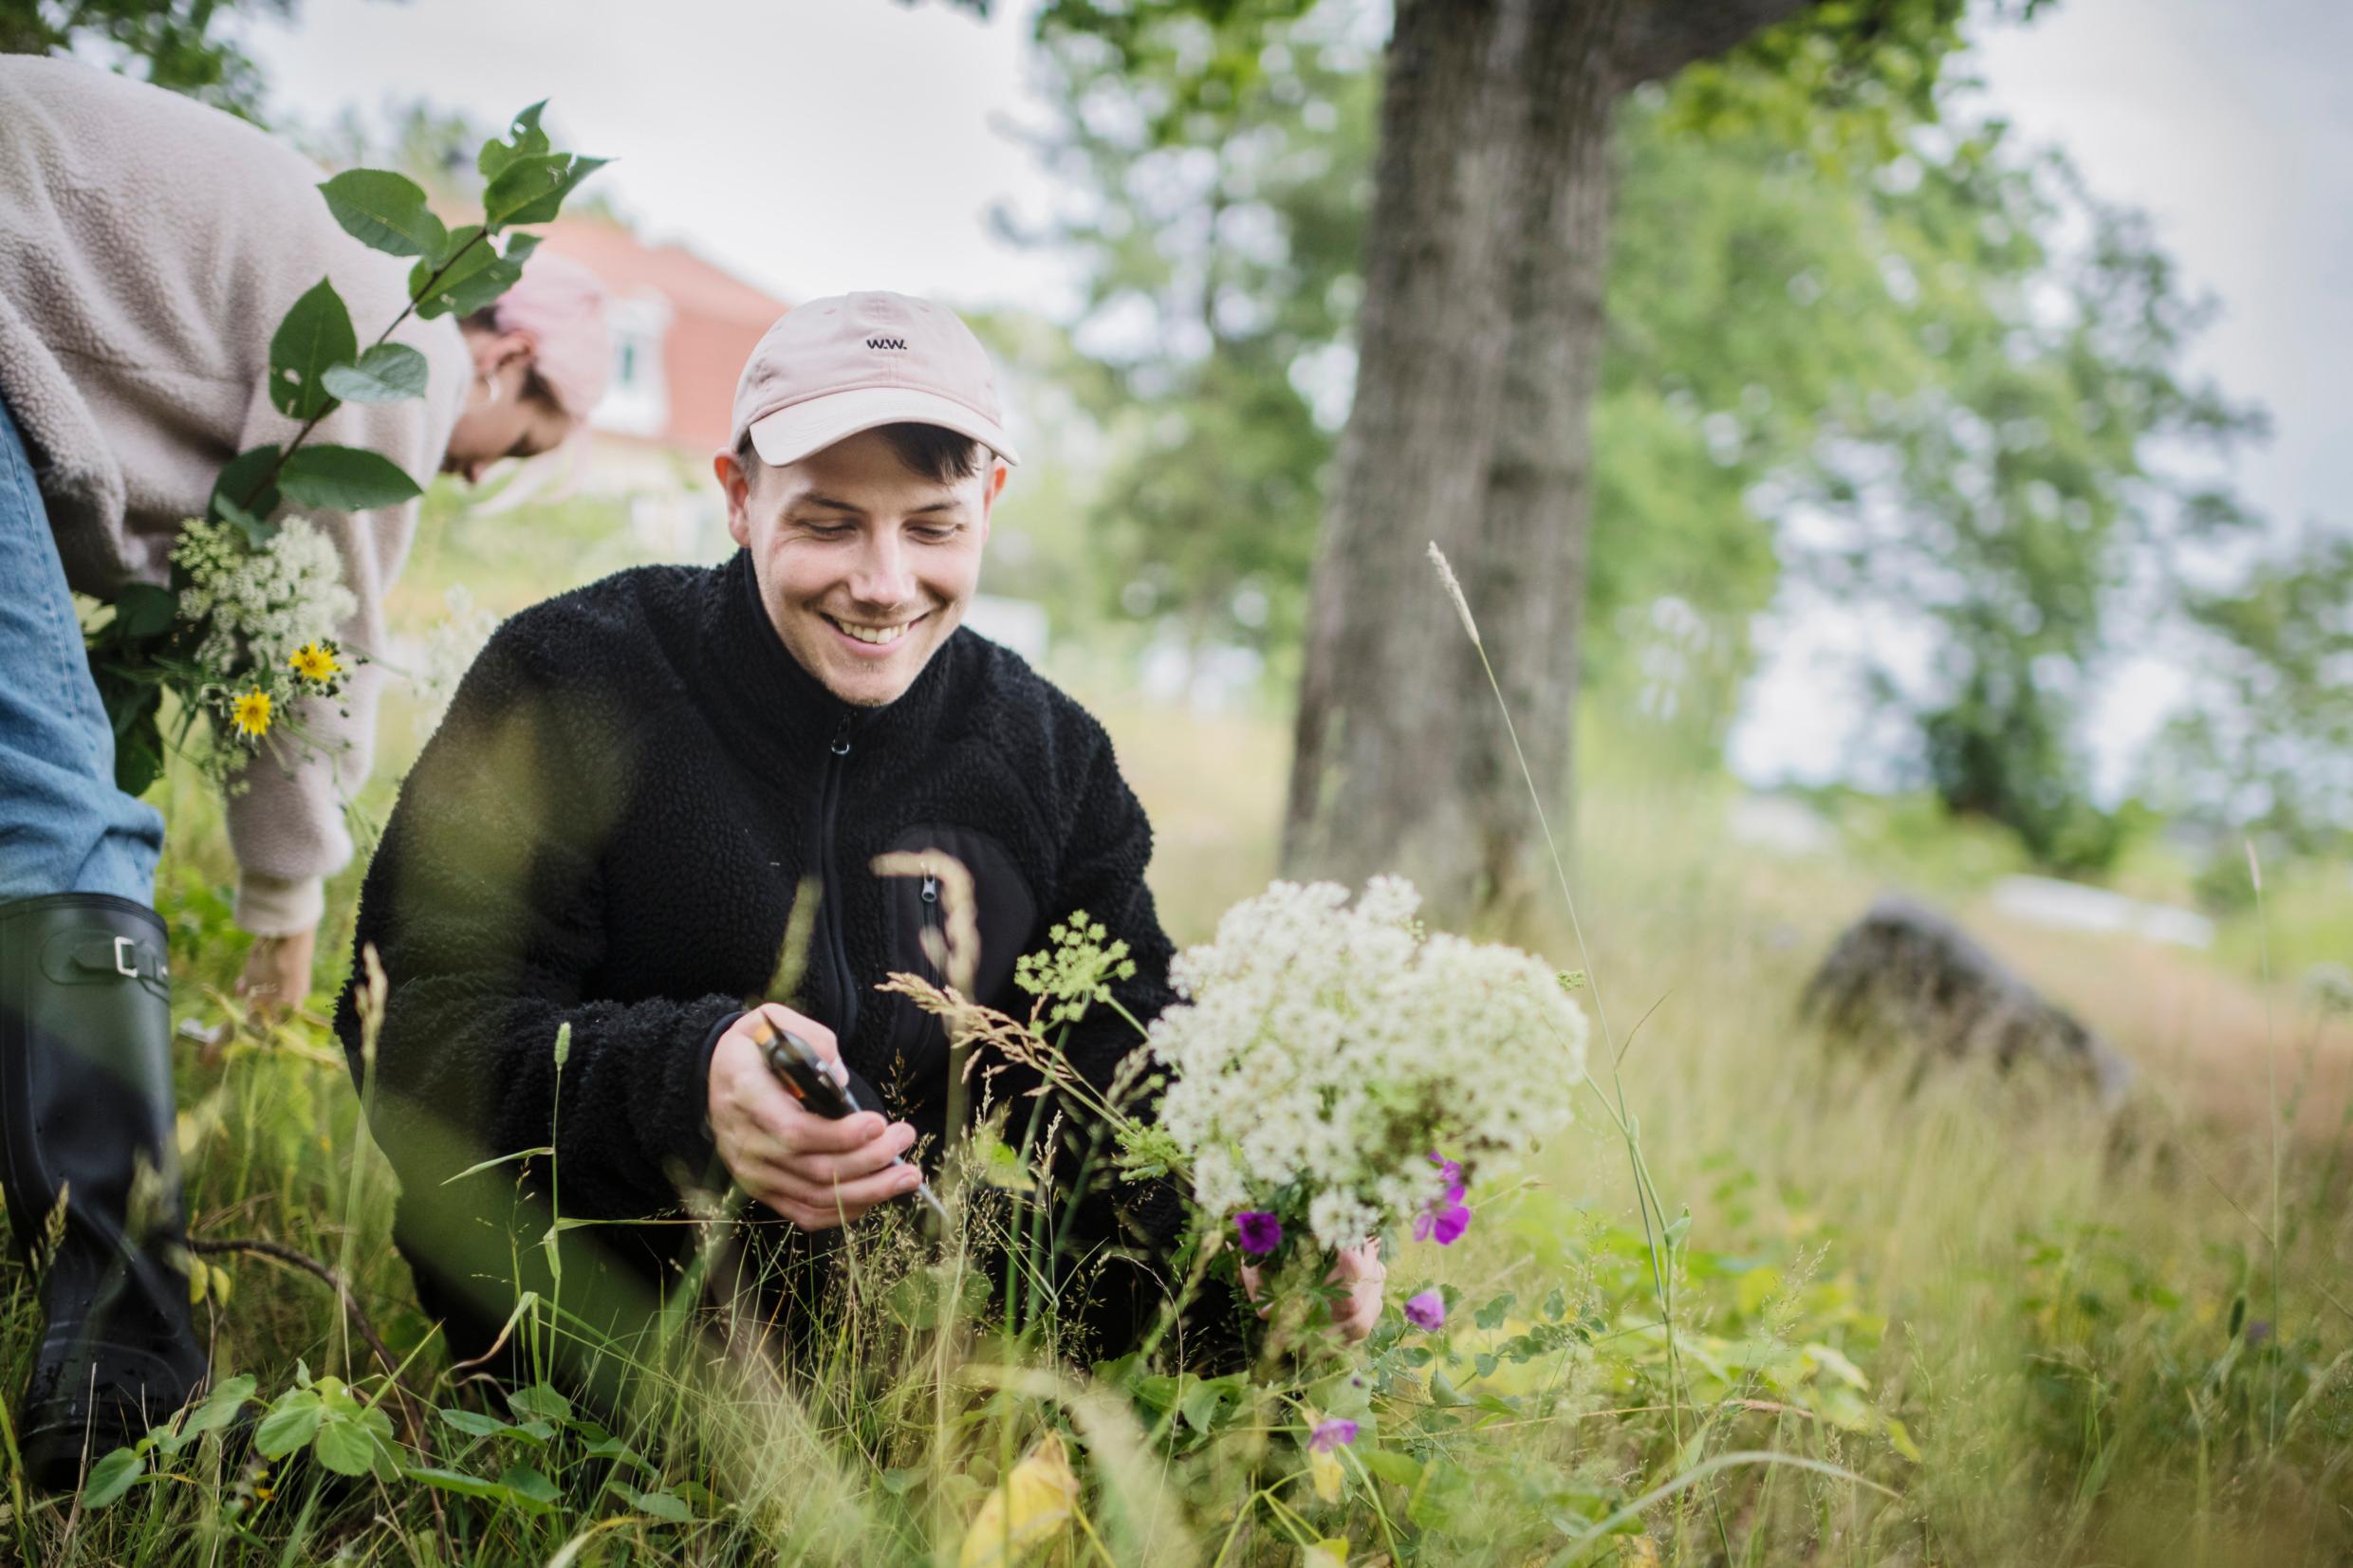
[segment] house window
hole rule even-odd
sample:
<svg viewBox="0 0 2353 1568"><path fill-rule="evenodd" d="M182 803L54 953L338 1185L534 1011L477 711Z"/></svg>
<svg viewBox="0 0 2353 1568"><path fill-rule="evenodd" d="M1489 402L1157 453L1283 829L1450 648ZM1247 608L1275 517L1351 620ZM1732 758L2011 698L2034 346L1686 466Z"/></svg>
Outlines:
<svg viewBox="0 0 2353 1568"><path fill-rule="evenodd" d="M662 345L674 314L666 296L649 290L612 298L608 306L608 320L614 341L614 362L610 385L590 417L593 428L619 434L658 437L668 429L670 411Z"/></svg>

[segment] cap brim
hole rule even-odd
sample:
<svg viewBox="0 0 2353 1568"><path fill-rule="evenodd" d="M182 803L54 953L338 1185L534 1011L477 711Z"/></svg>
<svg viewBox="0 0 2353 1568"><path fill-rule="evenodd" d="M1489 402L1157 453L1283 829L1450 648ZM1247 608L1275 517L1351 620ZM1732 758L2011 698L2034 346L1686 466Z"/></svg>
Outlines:
<svg viewBox="0 0 2353 1568"><path fill-rule="evenodd" d="M1010 465L1019 462L1001 427L958 401L910 387L858 388L809 398L778 410L751 422L747 429L761 461L772 467L787 466L863 431L899 423L917 423L943 427L987 446Z"/></svg>

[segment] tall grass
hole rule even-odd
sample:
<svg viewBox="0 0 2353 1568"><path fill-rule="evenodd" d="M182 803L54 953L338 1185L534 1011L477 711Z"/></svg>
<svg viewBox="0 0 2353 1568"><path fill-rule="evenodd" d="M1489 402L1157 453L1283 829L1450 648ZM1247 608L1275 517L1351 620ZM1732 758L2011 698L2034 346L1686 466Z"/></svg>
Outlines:
<svg viewBox="0 0 2353 1568"><path fill-rule="evenodd" d="M1393 1259L1393 1297L1436 1282L1456 1308L1443 1337L1408 1336L1391 1314L1364 1359L1390 1386L1399 1430L1343 1454L1343 1487L1326 1503L1297 1455L1303 1391L1178 1376L1106 1378L1057 1356L1050 1318L1012 1331L979 1303L973 1251L938 1252L908 1227L860 1226L851 1299L781 1372L766 1354L647 1356L630 1407L593 1412L539 1387L500 1392L451 1366L389 1244L393 1179L366 1136L343 1059L316 1014L178 1058L195 1235L265 1240L341 1276L351 1309L308 1267L260 1252L210 1253L229 1282L196 1308L222 1374L250 1374L264 1402L288 1401L300 1379L406 1427L362 1317L418 1399L423 1447L348 1482L304 1459L246 1474L208 1437L150 1458L146 1476L106 1507L11 1497L0 1544L28 1561L105 1563L895 1562L988 1560L967 1530L1013 1474L1051 1482L1038 1440L1062 1433L1081 1488L1052 1560L1294 1563L1316 1539L1427 1562L2295 1563L2353 1557L2353 1321L2348 1319L2344 1024L2198 957L2112 942L2001 942L2140 1062L2143 1097L2115 1123L2029 1079L1954 1070L1908 1093L1909 1062L1821 1042L1793 1014L1806 969L1886 871L1839 856L1784 860L1731 840L1714 784L1629 778L1606 749L1578 813L1577 892L1589 954L1564 923L1553 957L1601 979L1618 1029L1609 1110L1573 1127L1510 1189L1485 1195L1466 1241ZM1163 830L1154 882L1181 941L1271 873L1280 722L1151 711L1104 704L1130 775ZM160 906L172 929L180 1017L219 1021L240 947L228 923L226 843L201 789L176 779ZM0 1270L0 1377L21 1385L36 1325L27 1277Z"/></svg>

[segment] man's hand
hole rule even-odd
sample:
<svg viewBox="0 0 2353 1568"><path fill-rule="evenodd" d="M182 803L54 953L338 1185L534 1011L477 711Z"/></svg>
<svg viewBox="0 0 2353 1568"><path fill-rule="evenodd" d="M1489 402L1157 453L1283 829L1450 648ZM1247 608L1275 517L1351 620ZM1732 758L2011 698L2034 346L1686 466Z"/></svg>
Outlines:
<svg viewBox="0 0 2353 1568"><path fill-rule="evenodd" d="M247 1002L252 1014L265 1021L301 1006L311 991L316 932L308 930L287 935L255 937L233 994Z"/></svg>
<svg viewBox="0 0 2353 1568"><path fill-rule="evenodd" d="M1386 1269L1379 1255L1378 1239L1339 1250L1325 1282L1348 1285L1347 1295L1335 1305L1335 1324L1348 1342L1356 1344L1368 1337L1376 1325L1383 1305ZM1256 1303L1262 1275L1255 1265L1244 1264L1239 1274L1249 1299ZM1259 1307L1259 1316L1266 1317L1271 1305Z"/></svg>
<svg viewBox="0 0 2353 1568"><path fill-rule="evenodd" d="M811 1042L829 1064L839 1064L838 1043L831 1029L771 1003L745 1015L721 1037L711 1059L707 1110L717 1151L729 1172L748 1193L805 1230L821 1230L854 1220L871 1208L914 1190L920 1178L917 1168L891 1163L911 1148L917 1135L912 1126L868 1111L832 1121L805 1111L771 1073L751 1030L764 1016L770 1029L787 1029Z"/></svg>

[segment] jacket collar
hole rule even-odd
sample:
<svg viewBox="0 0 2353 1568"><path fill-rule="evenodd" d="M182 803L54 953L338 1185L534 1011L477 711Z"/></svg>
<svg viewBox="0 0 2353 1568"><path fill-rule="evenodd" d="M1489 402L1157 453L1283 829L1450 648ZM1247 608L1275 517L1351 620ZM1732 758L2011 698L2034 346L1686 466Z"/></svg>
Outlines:
<svg viewBox="0 0 2353 1568"><path fill-rule="evenodd" d="M706 695L764 755L782 751L802 762L814 762L839 740L895 748L919 745L935 732L966 640L962 627L940 647L905 693L885 708L864 708L843 702L800 664L779 637L762 600L749 550L741 550L713 571L705 610Z"/></svg>

